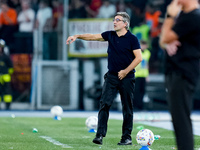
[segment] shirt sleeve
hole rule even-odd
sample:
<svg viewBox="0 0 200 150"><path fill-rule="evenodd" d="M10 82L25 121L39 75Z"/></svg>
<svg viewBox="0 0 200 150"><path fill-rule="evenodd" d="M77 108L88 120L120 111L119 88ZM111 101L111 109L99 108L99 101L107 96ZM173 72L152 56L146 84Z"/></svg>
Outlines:
<svg viewBox="0 0 200 150"><path fill-rule="evenodd" d="M104 40L107 41L108 41L109 37L110 31L105 31L107 32L104 32L101 34Z"/></svg>
<svg viewBox="0 0 200 150"><path fill-rule="evenodd" d="M131 39L132 46L132 50L134 50L141 49L139 41L136 36L133 36Z"/></svg>
<svg viewBox="0 0 200 150"><path fill-rule="evenodd" d="M195 20L193 17L189 16L180 16L177 20L177 21L173 28L171 29L178 35L179 39L183 37L184 36L186 36L190 33L194 31L195 31L196 28L194 20Z"/></svg>

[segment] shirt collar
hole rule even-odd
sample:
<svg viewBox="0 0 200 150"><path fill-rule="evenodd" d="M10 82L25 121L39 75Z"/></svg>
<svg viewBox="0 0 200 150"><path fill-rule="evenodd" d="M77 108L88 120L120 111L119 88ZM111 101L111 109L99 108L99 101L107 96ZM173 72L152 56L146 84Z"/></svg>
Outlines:
<svg viewBox="0 0 200 150"><path fill-rule="evenodd" d="M119 37L127 37L131 34L129 30L127 30L127 33L124 35ZM116 35L118 34L116 33L115 31Z"/></svg>

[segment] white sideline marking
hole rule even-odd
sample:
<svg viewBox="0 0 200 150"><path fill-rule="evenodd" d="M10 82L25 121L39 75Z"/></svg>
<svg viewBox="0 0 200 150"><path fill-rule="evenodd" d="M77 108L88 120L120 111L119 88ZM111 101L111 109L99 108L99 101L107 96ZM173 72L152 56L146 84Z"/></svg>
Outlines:
<svg viewBox="0 0 200 150"><path fill-rule="evenodd" d="M54 144L55 145L61 146L63 148L74 148L70 146L69 146L66 144L61 143L58 141L57 141L54 139L50 137L46 136L39 136L42 138Z"/></svg>

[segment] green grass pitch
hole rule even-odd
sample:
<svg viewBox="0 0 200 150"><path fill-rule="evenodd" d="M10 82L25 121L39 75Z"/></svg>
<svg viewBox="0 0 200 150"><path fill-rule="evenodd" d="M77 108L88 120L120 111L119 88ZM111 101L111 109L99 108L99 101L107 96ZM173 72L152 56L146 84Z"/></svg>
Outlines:
<svg viewBox="0 0 200 150"><path fill-rule="evenodd" d="M138 131L137 127L142 125L136 122L134 124L132 136L133 144L132 146L118 146L117 143L119 142L121 135L121 129L122 121L118 120L110 119L108 123L108 129L107 136L103 140L103 145L96 145L92 143L93 138L95 137L95 133L89 133L85 125L86 118L62 118L61 122L52 118L18 117L14 118L10 117L0 117L0 149L3 150L13 149L16 150L59 150L63 149L84 150L126 150L124 149L138 150L142 147L137 144L135 138ZM154 150L169 150L175 148L175 144L173 131L171 131L159 128L143 125L144 127L150 129L155 135L159 135L162 137L158 140L155 140L152 146L148 147ZM196 149L200 147L200 136L195 136L195 145ZM33 128L35 128L39 131L36 133L32 132Z"/></svg>

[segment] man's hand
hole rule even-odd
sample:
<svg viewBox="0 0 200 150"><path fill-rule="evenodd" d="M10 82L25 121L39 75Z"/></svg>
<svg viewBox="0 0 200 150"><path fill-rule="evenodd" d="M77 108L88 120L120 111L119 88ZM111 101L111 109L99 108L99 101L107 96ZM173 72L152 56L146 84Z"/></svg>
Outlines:
<svg viewBox="0 0 200 150"><path fill-rule="evenodd" d="M179 13L181 11L182 7L183 6L179 5L177 0L173 0L168 6L167 9L167 13L171 16L175 18Z"/></svg>
<svg viewBox="0 0 200 150"><path fill-rule="evenodd" d="M66 42L66 44L70 44L74 42L77 38L76 36L69 36Z"/></svg>
<svg viewBox="0 0 200 150"><path fill-rule="evenodd" d="M178 49L178 46L181 46L181 43L177 40L175 41L174 41L170 43L165 45L165 48L169 56L172 56L176 54Z"/></svg>
<svg viewBox="0 0 200 150"><path fill-rule="evenodd" d="M122 70L118 72L118 78L121 80L126 77L127 73L125 70Z"/></svg>

